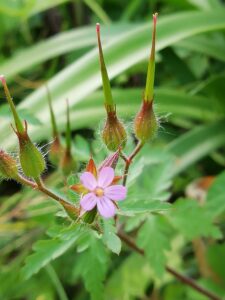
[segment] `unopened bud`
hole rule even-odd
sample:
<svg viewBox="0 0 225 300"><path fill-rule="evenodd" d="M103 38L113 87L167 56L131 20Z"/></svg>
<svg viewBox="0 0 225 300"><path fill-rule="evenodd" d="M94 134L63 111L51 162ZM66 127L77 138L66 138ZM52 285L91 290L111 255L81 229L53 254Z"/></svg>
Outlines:
<svg viewBox="0 0 225 300"><path fill-rule="evenodd" d="M142 105L140 110L136 116L134 123L134 131L137 138L139 140L143 143L144 143L152 138L156 135L158 127L158 123L152 106L153 102L145 101L143 101Z"/></svg>
<svg viewBox="0 0 225 300"><path fill-rule="evenodd" d="M46 167L44 158L42 154L39 150L33 143L28 135L27 130L27 124L25 120L25 129L23 133L16 132L19 142L19 154L20 162L22 169L24 173L27 177L37 178L41 175L45 168Z"/></svg>
<svg viewBox="0 0 225 300"><path fill-rule="evenodd" d="M19 175L18 170L17 164L15 159L7 153L0 149L0 177L4 178L5 179L17 179Z"/></svg>
<svg viewBox="0 0 225 300"><path fill-rule="evenodd" d="M102 133L102 138L105 144L109 150L114 151L118 150L118 148L124 148L126 144L127 140L127 136L126 131L122 122L118 119L116 115L116 111L112 110L113 111L107 111L107 118Z"/></svg>
<svg viewBox="0 0 225 300"><path fill-rule="evenodd" d="M98 172L102 171L100 170L106 167L110 167L114 169L115 169L118 162L119 157L120 153L120 152L118 149L117 151L107 157L101 164L98 169Z"/></svg>

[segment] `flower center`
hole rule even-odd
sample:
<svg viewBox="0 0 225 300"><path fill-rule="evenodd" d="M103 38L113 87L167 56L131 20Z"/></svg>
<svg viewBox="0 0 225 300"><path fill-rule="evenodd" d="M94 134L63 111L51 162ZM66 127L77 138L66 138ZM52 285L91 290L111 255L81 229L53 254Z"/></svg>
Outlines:
<svg viewBox="0 0 225 300"><path fill-rule="evenodd" d="M101 188L97 187L94 192L96 193L94 194L98 197L102 197L104 194L104 190Z"/></svg>

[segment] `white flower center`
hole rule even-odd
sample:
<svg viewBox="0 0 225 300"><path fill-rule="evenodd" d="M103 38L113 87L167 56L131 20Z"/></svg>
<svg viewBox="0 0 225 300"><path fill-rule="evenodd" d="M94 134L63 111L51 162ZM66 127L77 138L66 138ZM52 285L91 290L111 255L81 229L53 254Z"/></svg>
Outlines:
<svg viewBox="0 0 225 300"><path fill-rule="evenodd" d="M98 187L97 187L94 192L97 197L102 197L104 194L104 190L102 188Z"/></svg>

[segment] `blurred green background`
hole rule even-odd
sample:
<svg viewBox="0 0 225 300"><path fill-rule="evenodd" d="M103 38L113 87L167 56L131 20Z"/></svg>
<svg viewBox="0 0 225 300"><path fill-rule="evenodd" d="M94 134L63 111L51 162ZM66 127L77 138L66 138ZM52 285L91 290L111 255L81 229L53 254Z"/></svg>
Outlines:
<svg viewBox="0 0 225 300"><path fill-rule="evenodd" d="M178 157L177 163L169 171L174 178L171 190L171 203L178 195L184 195L186 187L192 181L205 176L216 176L223 171L225 164L224 148L225 142L225 10L224 1L214 0L75 0L0 0L0 73L5 75L15 102L22 117L28 121L31 138L47 149L46 144L52 140L50 119L45 85L47 84L51 95L59 129L63 133L65 129L66 112L65 99L69 98L71 117L71 125L74 137L74 152L80 161L86 162L91 152L95 154L100 162L106 153L98 141L99 128L105 116L103 104L95 27L96 22L101 23L103 49L118 113L127 123L128 130L132 132L132 120L140 105L144 86L151 41L151 31L152 13L158 12L155 99L155 108L161 123L158 137L146 151L153 148L156 152L166 150ZM22 192L17 184L3 181L0 185L0 245L1 249L0 292L0 300L25 299L47 300L56 299L90 299L79 280L74 263L72 251L54 264L59 276L50 266L26 282L20 281L19 271L34 242L54 223L54 214L57 210L56 206L47 202L43 203L37 193L28 189ZM190 299L207 299L187 291L182 285L174 282L167 284L167 279L158 286L164 290L162 298L158 294L147 296L153 285L148 285L142 277L132 276L140 268L145 269L143 262L133 258L121 265L123 258L116 258L106 285L106 300L161 299L169 300ZM15 153L17 142L10 126L11 117L2 88L0 94L0 147ZM184 263L192 275L193 267L193 254L188 243L183 253ZM51 172L48 182L56 186L61 179L57 173ZM120 266L117 273L113 273L113 268ZM124 286L120 284L121 278L125 281Z"/></svg>

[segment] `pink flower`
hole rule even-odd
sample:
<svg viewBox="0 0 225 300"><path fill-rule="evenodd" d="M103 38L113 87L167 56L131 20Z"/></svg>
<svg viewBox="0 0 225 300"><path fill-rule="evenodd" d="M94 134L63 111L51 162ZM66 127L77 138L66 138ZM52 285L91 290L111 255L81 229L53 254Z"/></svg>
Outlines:
<svg viewBox="0 0 225 300"><path fill-rule="evenodd" d="M89 192L83 195L80 202L81 206L85 211L89 211L93 209L96 205L99 212L103 217L107 218L114 217L116 210L116 206L114 201L120 201L125 199L127 191L126 187L119 185L113 185L113 180L115 176L114 173L114 169L110 167L104 167L98 174L97 178L90 172L85 172L81 175L80 179L82 184Z"/></svg>

